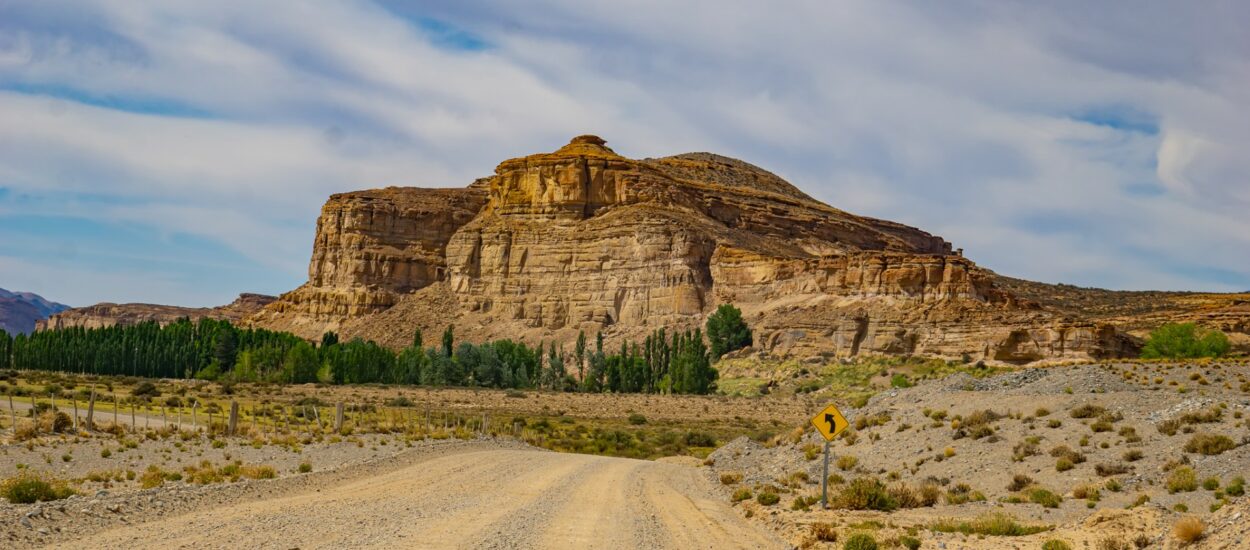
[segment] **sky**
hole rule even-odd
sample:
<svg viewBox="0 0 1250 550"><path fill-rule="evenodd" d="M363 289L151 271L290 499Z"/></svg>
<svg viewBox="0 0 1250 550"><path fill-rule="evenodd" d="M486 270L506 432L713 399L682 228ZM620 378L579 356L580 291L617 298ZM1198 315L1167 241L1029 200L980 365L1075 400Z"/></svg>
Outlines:
<svg viewBox="0 0 1250 550"><path fill-rule="evenodd" d="M1250 2L810 1L783 2L695 1L376 2L348 1L0 0L0 286L79 306L105 301L209 306L227 303L241 292L282 293L305 281L317 213L330 193L392 185L464 187L506 158L556 149L578 133L600 134L620 154L638 159L702 150L736 157L773 171L827 204L856 213L903 222L943 236L980 265L1009 276L1115 289L1250 291L1250 32Z"/></svg>

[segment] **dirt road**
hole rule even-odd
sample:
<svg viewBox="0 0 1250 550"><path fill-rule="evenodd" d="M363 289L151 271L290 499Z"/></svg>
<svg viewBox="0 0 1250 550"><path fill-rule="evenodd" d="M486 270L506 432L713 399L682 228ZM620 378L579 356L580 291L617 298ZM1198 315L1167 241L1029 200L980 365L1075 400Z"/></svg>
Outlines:
<svg viewBox="0 0 1250 550"><path fill-rule="evenodd" d="M439 456L383 474L334 485L315 487L301 494L252 501L96 533L85 539L63 543L63 548L184 548L611 548L782 548L782 542L746 522L713 494L709 483L695 468L674 464L539 451L538 450L471 450Z"/></svg>

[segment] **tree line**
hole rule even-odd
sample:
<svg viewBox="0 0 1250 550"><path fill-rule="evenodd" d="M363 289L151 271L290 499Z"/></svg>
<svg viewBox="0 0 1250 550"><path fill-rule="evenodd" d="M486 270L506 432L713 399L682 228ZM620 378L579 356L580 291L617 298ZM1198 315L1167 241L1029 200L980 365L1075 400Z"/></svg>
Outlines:
<svg viewBox="0 0 1250 550"><path fill-rule="evenodd" d="M568 352L554 343L540 342L534 346L506 339L481 343L455 342L454 326L447 327L436 345L426 346L418 329L410 345L397 352L359 338L342 343L334 332L327 332L316 345L289 333L233 326L229 321L208 319L181 319L162 327L155 322L92 329L77 327L10 336L0 329L0 368L59 371L88 374L167 378L193 378L225 382L254 382L351 384L374 383L440 386L474 386L498 388L543 388L561 391L706 394L715 391L718 372L711 364L725 353L751 344L751 336L737 309L724 304L709 318L707 336L710 350L700 329L670 332L659 328L640 343L622 341L619 350L605 350L602 333L596 335L592 347L584 332L579 333L574 349Z"/></svg>

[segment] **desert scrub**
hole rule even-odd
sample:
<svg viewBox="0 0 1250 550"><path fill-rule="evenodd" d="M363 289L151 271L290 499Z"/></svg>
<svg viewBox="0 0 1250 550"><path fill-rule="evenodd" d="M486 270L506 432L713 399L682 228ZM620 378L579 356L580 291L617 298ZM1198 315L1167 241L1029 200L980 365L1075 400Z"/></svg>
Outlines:
<svg viewBox="0 0 1250 550"><path fill-rule="evenodd" d="M831 506L835 508L851 510L874 510L888 512L897 509L899 505L897 501L884 484L874 478L868 477L855 479L843 486L837 495L832 499Z"/></svg>
<svg viewBox="0 0 1250 550"><path fill-rule="evenodd" d="M298 467L298 473L308 473L312 471L312 467L311 463L307 462L301 462Z"/></svg>
<svg viewBox="0 0 1250 550"><path fill-rule="evenodd" d="M181 473L175 472L166 472L156 465L150 465L144 473L139 478L141 488L148 489L161 486L167 481L178 481L182 479Z"/></svg>
<svg viewBox="0 0 1250 550"><path fill-rule="evenodd" d="M1184 544L1189 544L1199 540L1204 536L1205 526L1201 519L1191 516L1180 519L1173 527L1173 533L1174 537Z"/></svg>
<svg viewBox="0 0 1250 550"><path fill-rule="evenodd" d="M743 479L743 475L738 472L725 472L720 474L719 478L721 483L725 485L730 485L739 483Z"/></svg>
<svg viewBox="0 0 1250 550"><path fill-rule="evenodd" d="M993 513L980 516L971 520L960 520L948 519L939 521L930 525L930 529L937 532L952 533L959 533L967 535L1004 536L1026 536L1049 530L1051 526L1031 526L1020 524L1012 516L1001 513Z"/></svg>
<svg viewBox="0 0 1250 550"><path fill-rule="evenodd" d="M745 487L741 487L733 493L731 498L732 502L739 502L751 499L754 495L750 489Z"/></svg>
<svg viewBox="0 0 1250 550"><path fill-rule="evenodd" d="M837 468L843 471L848 471L856 467L859 461L857 457L850 455L840 455L837 459L835 464Z"/></svg>
<svg viewBox="0 0 1250 550"><path fill-rule="evenodd" d="M1237 447L1231 438L1218 434L1200 433L1193 436L1184 446L1185 451L1191 453L1197 453L1210 456L1219 454Z"/></svg>
<svg viewBox="0 0 1250 550"><path fill-rule="evenodd" d="M814 444L810 443L804 446L803 450L806 460L811 461L816 459L820 454L821 450L821 446Z"/></svg>
<svg viewBox="0 0 1250 550"><path fill-rule="evenodd" d="M1166 484L1167 489L1169 493L1188 492L1196 490L1198 485L1195 472L1190 466L1180 466L1173 469L1168 478Z"/></svg>
<svg viewBox="0 0 1250 550"><path fill-rule="evenodd" d="M843 546L843 550L877 550L878 546L876 541L871 535L864 533L858 533L849 537Z"/></svg>
<svg viewBox="0 0 1250 550"><path fill-rule="evenodd" d="M816 541L823 542L836 542L837 538L837 532L833 525L828 523L819 522L811 524L810 529L812 536Z"/></svg>
<svg viewBox="0 0 1250 550"><path fill-rule="evenodd" d="M758 494L756 499L759 504L766 506L771 506L776 504L780 501L780 497L776 492L768 491L767 490Z"/></svg>
<svg viewBox="0 0 1250 550"><path fill-rule="evenodd" d="M1057 508L1062 502L1062 497L1044 488L1037 487L1032 489L1028 492L1029 500L1034 503L1039 504L1046 508Z"/></svg>
<svg viewBox="0 0 1250 550"><path fill-rule="evenodd" d="M1071 546L1063 540L1055 539L1051 539L1042 544L1042 550L1071 550Z"/></svg>
<svg viewBox="0 0 1250 550"><path fill-rule="evenodd" d="M15 476L8 478L0 482L0 495L11 503L18 504L29 504L42 501L53 501L67 498L76 492L68 486L66 481L55 478L45 474L25 470Z"/></svg>

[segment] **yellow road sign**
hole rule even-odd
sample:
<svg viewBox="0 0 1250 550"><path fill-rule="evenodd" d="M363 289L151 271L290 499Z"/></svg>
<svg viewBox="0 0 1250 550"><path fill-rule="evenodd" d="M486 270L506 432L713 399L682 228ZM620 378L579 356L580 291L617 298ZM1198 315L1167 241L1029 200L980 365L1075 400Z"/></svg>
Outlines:
<svg viewBox="0 0 1250 550"><path fill-rule="evenodd" d="M831 441L841 432L847 428L850 424L834 404L830 404L810 420L812 424L827 441Z"/></svg>

